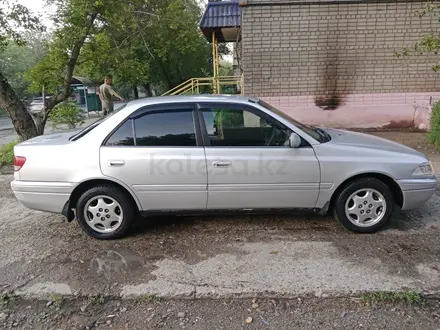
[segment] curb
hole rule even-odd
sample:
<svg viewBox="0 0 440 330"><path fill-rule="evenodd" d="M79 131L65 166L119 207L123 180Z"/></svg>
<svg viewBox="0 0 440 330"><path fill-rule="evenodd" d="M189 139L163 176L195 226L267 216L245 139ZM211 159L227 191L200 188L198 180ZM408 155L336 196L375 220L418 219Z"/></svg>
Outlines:
<svg viewBox="0 0 440 330"><path fill-rule="evenodd" d="M132 300L212 300L235 299L286 299L290 300L295 299L309 299L313 298L332 299L348 298L353 299L361 299L363 295L367 294L382 293L390 294L397 293L412 293L420 296L424 299L436 300L440 300L440 287L434 289L417 291L415 290L391 290L387 291L369 290L346 292L328 292L314 291L306 293L267 292L216 292L210 288L194 287L192 291L168 293L162 294L146 290L130 291L132 290L122 290L120 294L103 294L99 293L93 294L86 294L79 292L72 293L69 286L65 284L51 282L21 289L15 289L3 292L0 297L10 296L28 300L32 299L37 300L50 300L55 296L67 299L81 299L99 296L105 299Z"/></svg>

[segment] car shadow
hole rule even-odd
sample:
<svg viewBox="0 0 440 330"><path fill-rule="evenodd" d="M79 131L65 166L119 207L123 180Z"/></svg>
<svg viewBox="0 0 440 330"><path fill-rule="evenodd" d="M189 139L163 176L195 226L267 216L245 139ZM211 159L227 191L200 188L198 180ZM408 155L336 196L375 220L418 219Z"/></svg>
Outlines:
<svg viewBox="0 0 440 330"><path fill-rule="evenodd" d="M326 233L355 234L342 227L330 214L323 216L311 211L297 212L289 212L282 211L278 212L265 212L249 214L241 213L203 214L192 215L188 214L171 214L139 215L133 224L129 235L134 236L140 236L152 232L157 234L172 233L194 229L200 229L218 231L229 230L227 231L245 232L270 229L273 232L293 233L295 232ZM406 231L422 227L423 223L411 218L403 211L396 209L389 224L384 227L380 232L392 230Z"/></svg>
<svg viewBox="0 0 440 330"><path fill-rule="evenodd" d="M151 215L140 215L132 226L130 234L137 236L154 231L155 234L171 233L188 230L229 231L233 232L237 234L259 231L263 231L281 234L281 233L288 234L295 232L331 232L343 230L331 216L322 216L313 212L265 212L253 214L233 213L190 215L173 214Z"/></svg>

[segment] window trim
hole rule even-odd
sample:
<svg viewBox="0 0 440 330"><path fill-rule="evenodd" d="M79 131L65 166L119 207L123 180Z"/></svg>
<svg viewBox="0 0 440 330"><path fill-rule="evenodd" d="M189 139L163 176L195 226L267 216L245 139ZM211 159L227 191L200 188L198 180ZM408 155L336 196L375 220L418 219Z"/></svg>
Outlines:
<svg viewBox="0 0 440 330"><path fill-rule="evenodd" d="M101 146L112 148L116 147L131 148L203 148L203 143L202 134L200 129L200 125L198 121L195 104L192 102L188 102L184 103L167 103L150 105L139 108L129 115L116 126L106 137L103 142ZM142 117L152 113L169 112L176 112L180 110L184 110L191 111L192 116L193 120L194 129L196 140L196 146L138 146L136 141L135 120ZM111 137L121 126L125 124L129 120L131 120L133 137L134 139L134 146L124 146L106 145L108 141Z"/></svg>
<svg viewBox="0 0 440 330"><path fill-rule="evenodd" d="M134 128L134 122L129 116L123 120L106 136L101 145L101 147L122 147L127 148L134 147L136 146L136 142ZM133 146L109 145L107 145L108 142L113 135L118 130L129 120L131 120L132 131L134 142Z"/></svg>
<svg viewBox="0 0 440 330"><path fill-rule="evenodd" d="M210 141L206 126L205 120L203 116L203 110L209 109L211 111L216 108L223 108L232 107L232 109L237 110L247 111L256 115L266 120L268 119L273 122L280 127L288 130L294 132L293 130L275 118L257 108L250 105L240 103L204 102L198 102L197 105L197 116L200 122L200 126L203 140L205 147L214 148L230 148L241 149L245 148L260 149L282 149L291 148L288 146L213 146ZM304 139L300 136L303 145L299 148L311 148L311 145Z"/></svg>

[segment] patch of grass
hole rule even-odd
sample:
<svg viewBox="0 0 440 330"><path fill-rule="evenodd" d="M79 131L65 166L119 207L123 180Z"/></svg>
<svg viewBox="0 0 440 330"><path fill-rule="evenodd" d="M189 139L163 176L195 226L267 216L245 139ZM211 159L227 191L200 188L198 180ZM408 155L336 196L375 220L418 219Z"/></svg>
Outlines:
<svg viewBox="0 0 440 330"><path fill-rule="evenodd" d="M435 145L436 147L440 149L440 102L437 102L433 105L430 120L430 130L428 133L428 139L430 143Z"/></svg>
<svg viewBox="0 0 440 330"><path fill-rule="evenodd" d="M64 301L64 299L61 295L57 295L55 294L50 296L52 297L50 298L53 303L56 307L61 307Z"/></svg>
<svg viewBox="0 0 440 330"><path fill-rule="evenodd" d="M365 293L361 295L361 301L366 304L370 305L374 303L407 303L411 305L416 304L422 304L424 301L423 297L418 293L413 291L403 292L378 291L377 291L375 292Z"/></svg>
<svg viewBox="0 0 440 330"><path fill-rule="evenodd" d="M0 147L0 166L8 165L12 165L14 161L14 147L18 142L15 141L8 144L1 146Z"/></svg>
<svg viewBox="0 0 440 330"><path fill-rule="evenodd" d="M14 301L18 300L18 298L17 296L5 293L5 294L0 295L0 306L7 306L14 302Z"/></svg>
<svg viewBox="0 0 440 330"><path fill-rule="evenodd" d="M105 303L105 298L103 296L99 295L92 295L88 297L88 301L89 305L101 305Z"/></svg>

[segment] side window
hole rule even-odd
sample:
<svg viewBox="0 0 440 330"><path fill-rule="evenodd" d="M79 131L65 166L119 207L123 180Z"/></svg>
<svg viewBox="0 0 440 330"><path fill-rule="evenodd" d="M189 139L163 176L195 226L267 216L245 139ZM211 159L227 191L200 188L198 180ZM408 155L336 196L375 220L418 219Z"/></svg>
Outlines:
<svg viewBox="0 0 440 330"><path fill-rule="evenodd" d="M229 146L233 147L244 146L288 146L288 142L291 131L280 123L255 114L252 112L240 109L224 108L213 108L211 109L203 109L203 116L211 146Z"/></svg>
<svg viewBox="0 0 440 330"><path fill-rule="evenodd" d="M133 132L132 121L133 120L129 119L115 131L107 141L106 145L109 146L134 146L134 141Z"/></svg>
<svg viewBox="0 0 440 330"><path fill-rule="evenodd" d="M153 112L148 112L141 117L135 119L135 126L136 146L174 146L178 147L193 146L197 146L194 121L192 110L188 109L189 110L168 110Z"/></svg>

